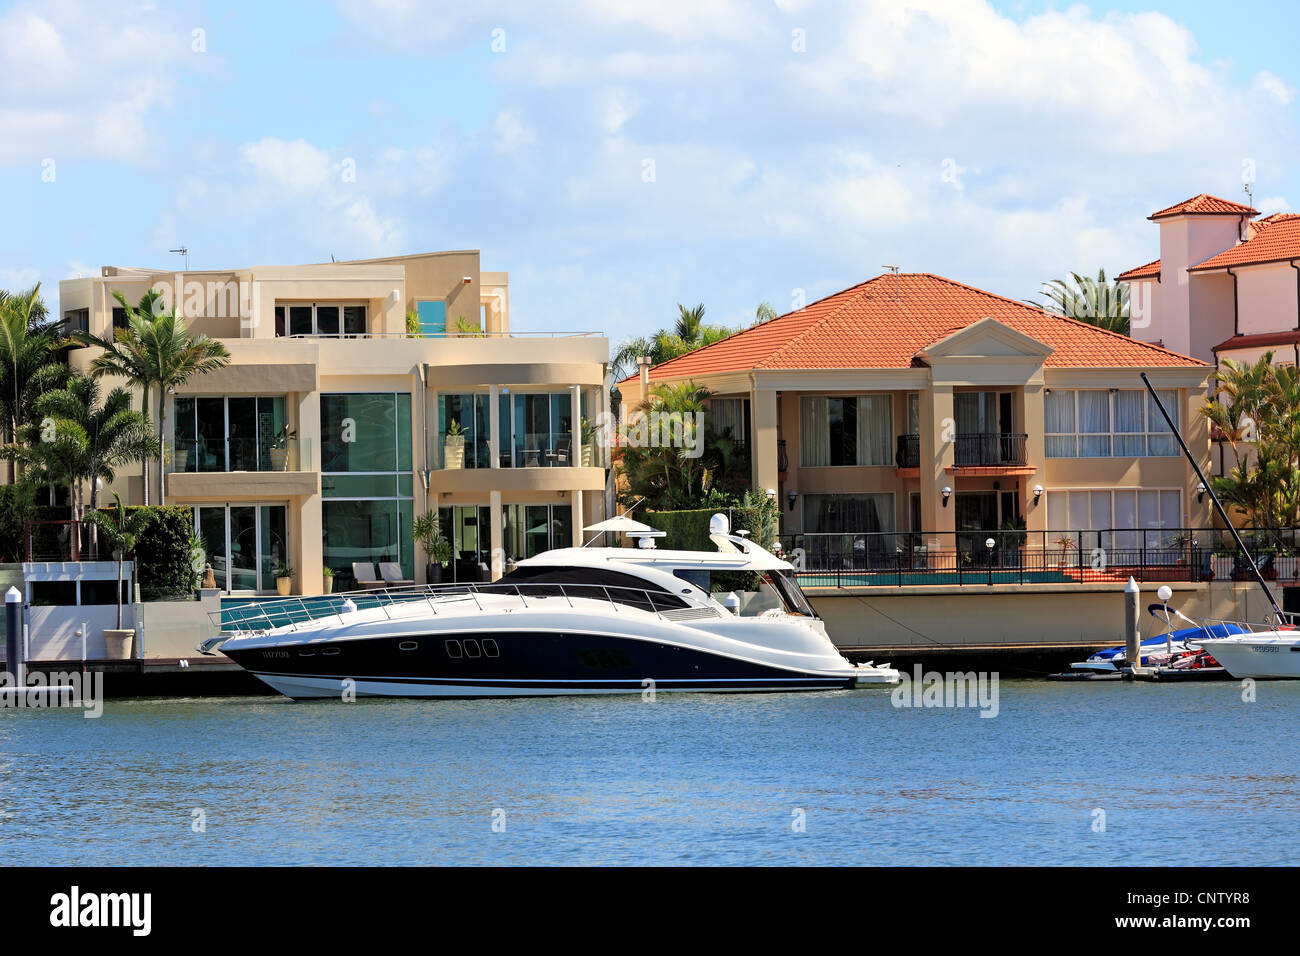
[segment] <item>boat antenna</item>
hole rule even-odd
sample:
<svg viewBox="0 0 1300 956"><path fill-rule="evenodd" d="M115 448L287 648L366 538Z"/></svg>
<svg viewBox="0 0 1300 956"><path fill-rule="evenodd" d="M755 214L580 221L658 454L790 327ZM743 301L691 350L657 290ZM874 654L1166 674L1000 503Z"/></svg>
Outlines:
<svg viewBox="0 0 1300 956"><path fill-rule="evenodd" d="M1274 596L1261 574L1257 565L1215 493L1211 484L1206 478L1179 431L1157 394L1146 372L1141 372L1140 376L1154 403L1161 413L1203 487L1205 487L1219 516L1234 539L1237 547L1243 555L1256 581L1260 586L1273 610L1275 616L1274 620L1280 625L1285 623L1285 617Z"/></svg>

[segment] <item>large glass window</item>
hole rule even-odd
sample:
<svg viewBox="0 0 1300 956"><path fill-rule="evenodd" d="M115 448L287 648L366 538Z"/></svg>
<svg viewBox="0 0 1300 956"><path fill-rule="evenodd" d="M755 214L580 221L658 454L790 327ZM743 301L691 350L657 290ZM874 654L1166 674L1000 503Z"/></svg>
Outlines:
<svg viewBox="0 0 1300 956"><path fill-rule="evenodd" d="M1124 551L1142 548L1150 550L1170 547L1170 533L1181 526L1181 493L1176 490L1142 489L1112 490L1052 490L1047 491L1049 533L1053 537L1061 533L1086 532L1083 543L1085 548L1102 547Z"/></svg>
<svg viewBox="0 0 1300 956"><path fill-rule="evenodd" d="M507 560L516 561L537 555L552 549L572 546L572 508L568 505L535 505L511 504L503 507L503 544Z"/></svg>
<svg viewBox="0 0 1300 956"><path fill-rule="evenodd" d="M453 506L439 509L442 533L452 545L454 559L448 570L453 581L475 581L486 580L490 575L491 560L490 547L490 508L483 506Z"/></svg>
<svg viewBox="0 0 1300 956"><path fill-rule="evenodd" d="M895 529L894 499L892 494L803 494L804 530L809 533L836 533L891 532Z"/></svg>
<svg viewBox="0 0 1300 956"><path fill-rule="evenodd" d="M503 434L501 445L501 467L542 467L575 464L572 445L572 401L569 391L550 393L502 393L499 398L499 421Z"/></svg>
<svg viewBox="0 0 1300 956"><path fill-rule="evenodd" d="M1058 390L1045 395L1045 449L1047 457L1167 457L1179 454L1175 437L1155 404L1144 390L1124 389L1100 390ZM1178 423L1178 391L1161 389L1157 393L1177 426Z"/></svg>
<svg viewBox="0 0 1300 956"><path fill-rule="evenodd" d="M213 568L217 587L227 591L274 591L276 586L274 571L277 563L290 563L289 556L286 507L281 505L247 505L241 504L200 505L195 507L195 529L205 552L207 564Z"/></svg>
<svg viewBox="0 0 1300 956"><path fill-rule="evenodd" d="M413 514L413 471L411 441L411 396L406 393L352 393L321 395L321 426L324 562L335 571L336 583L343 589L354 587L353 562L372 564L377 575L382 561L400 564L405 579L414 579L415 556L411 533Z"/></svg>
<svg viewBox="0 0 1300 956"><path fill-rule="evenodd" d="M181 396L174 400L173 427L173 470L194 472L218 471L262 471L275 470L272 453L277 437L287 424L285 396L235 396L227 397Z"/></svg>
<svg viewBox="0 0 1300 956"><path fill-rule="evenodd" d="M829 396L804 396L801 400L801 463L806 467L845 465L882 466L893 464L893 435L892 396L885 394L841 397Z"/></svg>
<svg viewBox="0 0 1300 956"><path fill-rule="evenodd" d="M318 303L291 303L277 304L275 308L275 328L277 336L305 336L348 337L364 335L367 331L366 305L334 302Z"/></svg>
<svg viewBox="0 0 1300 956"><path fill-rule="evenodd" d="M442 467L448 467L448 432L453 422L460 429L463 440L463 458L461 468L490 468L490 396L486 394L468 394L443 394L438 396L438 445L436 451L442 462Z"/></svg>

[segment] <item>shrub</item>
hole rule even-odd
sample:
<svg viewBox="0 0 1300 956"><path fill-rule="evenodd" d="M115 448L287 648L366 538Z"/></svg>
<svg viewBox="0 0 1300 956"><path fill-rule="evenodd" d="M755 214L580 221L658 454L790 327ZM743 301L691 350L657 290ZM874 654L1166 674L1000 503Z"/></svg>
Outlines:
<svg viewBox="0 0 1300 956"><path fill-rule="evenodd" d="M189 598L199 583L202 570L196 570L192 549L194 534L192 509L187 506L150 506L131 510L146 510L152 513L152 518L139 537L136 549L136 576L140 586L141 599L148 601Z"/></svg>
<svg viewBox="0 0 1300 956"><path fill-rule="evenodd" d="M0 562L19 563L25 561L26 544L24 539L25 523L36 518L37 510L35 502L37 487L25 481L14 485L0 485Z"/></svg>

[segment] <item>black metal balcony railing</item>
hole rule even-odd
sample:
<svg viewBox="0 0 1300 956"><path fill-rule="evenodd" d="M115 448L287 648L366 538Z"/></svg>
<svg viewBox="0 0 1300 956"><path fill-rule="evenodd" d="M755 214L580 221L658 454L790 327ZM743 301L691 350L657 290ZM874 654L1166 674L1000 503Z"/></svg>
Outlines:
<svg viewBox="0 0 1300 956"><path fill-rule="evenodd" d="M1025 465L1027 434L997 433L959 433L954 440L954 464L959 467L980 466ZM919 467L920 461L919 434L906 434L897 436L896 466L908 468Z"/></svg>
<svg viewBox="0 0 1300 956"><path fill-rule="evenodd" d="M1123 583L1131 576L1141 583L1173 581L1252 580L1248 566L1226 529L1104 529L1100 530L792 533L779 536L784 557L794 563L799 581L804 587L858 587L869 586ZM1300 529L1284 529L1246 542L1266 579L1300 582Z"/></svg>
<svg viewBox="0 0 1300 956"><path fill-rule="evenodd" d="M1026 463L1025 451L1027 434L999 433L976 433L958 434L955 439L954 462L956 466L979 466L1022 465Z"/></svg>

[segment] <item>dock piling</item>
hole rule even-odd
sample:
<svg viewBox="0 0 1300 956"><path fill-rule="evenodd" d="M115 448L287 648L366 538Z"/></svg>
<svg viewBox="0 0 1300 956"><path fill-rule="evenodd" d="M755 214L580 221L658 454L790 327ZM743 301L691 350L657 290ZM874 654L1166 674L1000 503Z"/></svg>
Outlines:
<svg viewBox="0 0 1300 956"><path fill-rule="evenodd" d="M1135 579L1131 576L1125 589L1124 594L1125 629L1125 646L1126 660L1129 667L1133 669L1139 668L1141 664L1140 649L1140 634L1139 623L1140 619L1139 602L1140 592Z"/></svg>
<svg viewBox="0 0 1300 956"><path fill-rule="evenodd" d="M26 683L23 636L21 614L22 593L15 587L10 587L5 593L6 613L6 666L16 687L23 687Z"/></svg>

